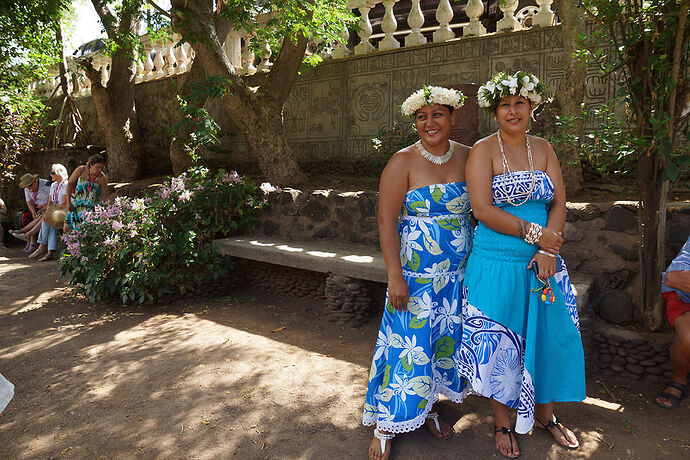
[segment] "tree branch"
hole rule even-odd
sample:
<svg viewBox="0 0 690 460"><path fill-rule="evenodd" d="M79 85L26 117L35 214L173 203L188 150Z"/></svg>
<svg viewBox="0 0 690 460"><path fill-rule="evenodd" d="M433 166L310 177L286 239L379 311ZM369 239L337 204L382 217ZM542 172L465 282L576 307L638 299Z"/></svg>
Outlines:
<svg viewBox="0 0 690 460"><path fill-rule="evenodd" d="M300 34L298 42L296 44L287 37L284 38L278 57L276 58L270 71L259 90L263 94L270 96L276 99L281 108L288 95L298 75L298 71L304 57L308 39L304 35Z"/></svg>
<svg viewBox="0 0 690 460"><path fill-rule="evenodd" d="M116 32L113 27L117 23L116 19L107 6L107 0L92 0L92 3L96 12L97 13L106 32L109 38L113 38Z"/></svg>
<svg viewBox="0 0 690 460"><path fill-rule="evenodd" d="M147 3L153 7L161 14L169 18L172 18L171 14L165 10L161 7L156 4L153 0L147 0Z"/></svg>
<svg viewBox="0 0 690 460"><path fill-rule="evenodd" d="M680 67L681 56L686 28L687 17L690 0L684 0L680 6L678 26L676 33L675 42L673 53L673 61L671 74L671 78L674 83L674 88L671 93L669 100L669 117L670 119L668 129L669 133L669 137L673 138L675 133L673 128L674 124L678 83L678 78L680 74Z"/></svg>

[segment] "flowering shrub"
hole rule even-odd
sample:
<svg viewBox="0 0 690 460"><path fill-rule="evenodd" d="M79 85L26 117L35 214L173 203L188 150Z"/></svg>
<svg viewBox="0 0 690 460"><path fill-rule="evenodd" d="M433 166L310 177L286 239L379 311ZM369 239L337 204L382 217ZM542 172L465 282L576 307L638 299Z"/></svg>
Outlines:
<svg viewBox="0 0 690 460"><path fill-rule="evenodd" d="M60 275L70 275L70 284L76 286L93 302L118 296L123 303L137 301L141 303L169 293L183 293L197 286L205 279L218 277L226 272L227 263L214 251L211 243L214 236L225 235L250 227L256 212L265 205L264 193L277 189L266 183L260 188L245 182L236 172L226 172L222 170L215 174L202 167L194 167L182 175L172 178L151 196L142 198L117 197L113 202L97 206L79 227L63 237L67 247L59 262Z"/></svg>

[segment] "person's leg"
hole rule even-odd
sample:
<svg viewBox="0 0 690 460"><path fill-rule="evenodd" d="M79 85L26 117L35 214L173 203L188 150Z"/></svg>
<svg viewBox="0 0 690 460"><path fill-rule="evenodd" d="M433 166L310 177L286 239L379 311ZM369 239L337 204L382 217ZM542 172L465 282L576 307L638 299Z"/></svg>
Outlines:
<svg viewBox="0 0 690 460"><path fill-rule="evenodd" d="M425 424L427 429L435 438L440 439L445 439L450 437L454 432L453 427L441 418L439 417L437 412L433 410L433 406L427 417Z"/></svg>
<svg viewBox="0 0 690 460"><path fill-rule="evenodd" d="M47 251L45 256L38 260L45 261L52 260L54 258L57 244L57 230L50 226L46 224L47 229L45 230L46 234L46 239Z"/></svg>
<svg viewBox="0 0 690 460"><path fill-rule="evenodd" d="M515 458L520 455L516 436L514 432L511 428L511 423L509 407L491 398L491 405L494 415L495 435L495 448L504 456L510 458Z"/></svg>
<svg viewBox="0 0 690 460"><path fill-rule="evenodd" d="M48 231L45 227L51 228L46 222L42 222L41 229L38 235L37 240L39 244L38 248L29 255L30 258L37 258L42 256L46 254L47 250L47 237Z"/></svg>
<svg viewBox="0 0 690 460"><path fill-rule="evenodd" d="M549 403L543 404L536 404L535 411L535 424L540 428L548 430L556 441L562 446L570 448L575 448L579 446L579 442L573 432L563 425L559 419L553 415L553 402Z"/></svg>
<svg viewBox="0 0 690 460"><path fill-rule="evenodd" d="M688 383L687 376L690 371L690 311L686 311L675 319L673 326L675 332L673 341L670 349L670 353L672 365L672 381L685 387ZM666 408L671 408L675 403L669 399L659 394L656 400L657 404ZM673 386L668 386L662 391L680 398L684 395L680 389Z"/></svg>

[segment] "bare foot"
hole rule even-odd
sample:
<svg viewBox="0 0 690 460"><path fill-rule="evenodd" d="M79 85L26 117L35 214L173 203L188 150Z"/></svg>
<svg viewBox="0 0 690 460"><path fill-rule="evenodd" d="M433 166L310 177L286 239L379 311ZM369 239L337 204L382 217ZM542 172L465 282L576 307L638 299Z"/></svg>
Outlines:
<svg viewBox="0 0 690 460"><path fill-rule="evenodd" d="M435 438L440 439L446 439L452 436L454 432L454 428L438 416L437 412L430 412L427 417L425 424L427 429Z"/></svg>
<svg viewBox="0 0 690 460"><path fill-rule="evenodd" d="M565 447L573 449L579 447L579 442L573 432L562 424L560 418L553 416L547 419L550 421L545 424L539 419L535 418L537 425L541 428L549 431L556 442Z"/></svg>
<svg viewBox="0 0 690 460"><path fill-rule="evenodd" d="M390 458L391 450L391 441L392 437L383 441L385 444L385 451L382 452L382 440L375 436L372 441L368 449L368 455L370 460L387 460ZM383 435L389 435L389 433L383 432L379 432Z"/></svg>
<svg viewBox="0 0 690 460"><path fill-rule="evenodd" d="M38 260L40 261L48 261L53 260L54 256L54 251L47 251L47 252L43 257Z"/></svg>
<svg viewBox="0 0 690 460"><path fill-rule="evenodd" d="M495 447L504 457L511 458L517 458L520 454L516 436L514 431L503 426L501 428L495 427Z"/></svg>
<svg viewBox="0 0 690 460"><path fill-rule="evenodd" d="M40 246L27 257L32 258L37 258L46 254L46 251L45 246L43 247Z"/></svg>

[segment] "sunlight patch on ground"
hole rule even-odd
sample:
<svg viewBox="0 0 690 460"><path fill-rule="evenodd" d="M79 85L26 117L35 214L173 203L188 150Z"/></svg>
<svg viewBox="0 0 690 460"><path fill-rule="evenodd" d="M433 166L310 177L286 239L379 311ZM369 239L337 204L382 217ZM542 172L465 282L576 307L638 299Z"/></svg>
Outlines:
<svg viewBox="0 0 690 460"><path fill-rule="evenodd" d="M14 301L11 305L15 306L26 304L21 308L12 313L14 315L27 312L41 307L51 300L51 298L55 296L55 290L49 290L51 291L44 292L35 297L34 296L30 296L23 299Z"/></svg>
<svg viewBox="0 0 690 460"><path fill-rule="evenodd" d="M12 359L24 354L49 349L69 340L73 339L75 334L66 334L68 333L53 330L53 333L48 333L40 337L32 337L24 341L6 348L0 348L0 354L3 358Z"/></svg>
<svg viewBox="0 0 690 460"><path fill-rule="evenodd" d="M584 404L588 404L596 406L601 408L610 410L618 412L624 412L624 407L619 404L610 402L596 398L588 397L583 401Z"/></svg>

